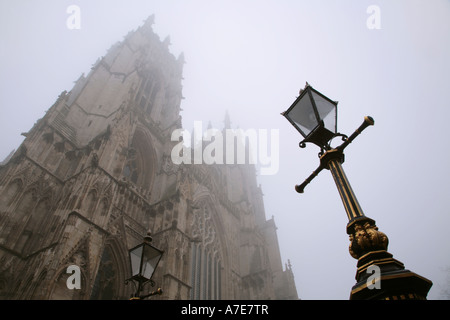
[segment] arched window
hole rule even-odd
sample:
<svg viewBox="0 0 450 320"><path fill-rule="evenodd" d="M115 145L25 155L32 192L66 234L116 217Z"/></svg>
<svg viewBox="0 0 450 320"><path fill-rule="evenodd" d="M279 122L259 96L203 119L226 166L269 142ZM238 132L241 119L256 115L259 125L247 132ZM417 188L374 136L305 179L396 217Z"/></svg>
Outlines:
<svg viewBox="0 0 450 320"><path fill-rule="evenodd" d="M194 300L221 300L221 262L219 256L210 252L201 245L201 244L193 242L191 248L191 294L190 298Z"/></svg>
<svg viewBox="0 0 450 320"><path fill-rule="evenodd" d="M137 153L136 149L132 148L131 147L128 151L127 158L127 162L124 168L123 172L124 176L132 182L136 184L138 180L139 172L137 160Z"/></svg>
<svg viewBox="0 0 450 320"><path fill-rule="evenodd" d="M98 208L97 206L97 211L100 215L101 216L105 216L107 214L109 206L109 202L107 198L103 198L99 203Z"/></svg>
<svg viewBox="0 0 450 320"><path fill-rule="evenodd" d="M82 210L84 211L87 218L92 218L94 215L98 199L96 190L92 189L85 198L82 204Z"/></svg>
<svg viewBox="0 0 450 320"><path fill-rule="evenodd" d="M153 72L149 72L142 80L137 94L135 99L141 109L145 111L150 114L155 104L156 96L160 88L160 83L157 78L156 74Z"/></svg>
<svg viewBox="0 0 450 320"><path fill-rule="evenodd" d="M118 299L117 294L118 289L117 278L118 278L116 265L114 260L112 251L110 247L106 246L102 255L97 275L94 284L90 299L93 300L107 300Z"/></svg>
<svg viewBox="0 0 450 320"><path fill-rule="evenodd" d="M192 223L192 235L195 240L191 245L191 293L190 298L197 300L217 300L221 299L221 286L222 278L221 269L222 269L220 245L215 226L212 220L210 206L203 204L200 208L194 210L194 217Z"/></svg>
<svg viewBox="0 0 450 320"><path fill-rule="evenodd" d="M132 143L127 153L127 158L123 170L123 175L127 180L140 187L149 190L151 189L153 179L155 158L154 151L149 137L142 131L137 129L133 137Z"/></svg>
<svg viewBox="0 0 450 320"><path fill-rule="evenodd" d="M106 239L106 244L105 244L93 285L90 297L91 300L109 300L126 299L129 292L130 288L125 285L125 278L129 271L128 260L128 252L119 238L113 238Z"/></svg>

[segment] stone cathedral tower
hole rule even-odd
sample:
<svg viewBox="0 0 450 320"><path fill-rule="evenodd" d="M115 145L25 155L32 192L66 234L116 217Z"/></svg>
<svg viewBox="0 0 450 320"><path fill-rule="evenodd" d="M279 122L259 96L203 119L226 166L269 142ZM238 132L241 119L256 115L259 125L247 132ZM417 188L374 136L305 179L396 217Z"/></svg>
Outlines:
<svg viewBox="0 0 450 320"><path fill-rule="evenodd" d="M255 170L252 165L174 165L169 154L176 143L171 141L171 132L181 127L180 107L182 88L183 54L176 58L168 50L168 40L161 41L152 29L152 16L141 27L127 35L123 41L112 46L104 57L97 61L88 75L80 77L70 92L63 92L47 112L26 135L26 139L14 154L0 165L0 299L128 299L134 290L133 285L124 285L130 274L128 250L142 241L147 232L151 231L155 246L165 251L153 279L165 292L153 299L298 299L290 266L283 269L273 218L266 221L261 188L257 186ZM67 267L77 265L82 273L80 289L67 288Z"/></svg>

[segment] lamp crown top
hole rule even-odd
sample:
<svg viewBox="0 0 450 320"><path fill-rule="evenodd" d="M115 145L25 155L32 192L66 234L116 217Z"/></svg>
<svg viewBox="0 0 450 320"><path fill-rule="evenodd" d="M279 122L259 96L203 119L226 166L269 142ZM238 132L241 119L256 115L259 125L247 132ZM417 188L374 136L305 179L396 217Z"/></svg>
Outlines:
<svg viewBox="0 0 450 320"><path fill-rule="evenodd" d="M146 236L144 238L144 242L148 244L150 244L152 241L153 240L150 232L147 232Z"/></svg>
<svg viewBox="0 0 450 320"><path fill-rule="evenodd" d="M306 81L305 85L303 89L300 89L299 94L301 95L304 90L309 87L311 87L309 83Z"/></svg>

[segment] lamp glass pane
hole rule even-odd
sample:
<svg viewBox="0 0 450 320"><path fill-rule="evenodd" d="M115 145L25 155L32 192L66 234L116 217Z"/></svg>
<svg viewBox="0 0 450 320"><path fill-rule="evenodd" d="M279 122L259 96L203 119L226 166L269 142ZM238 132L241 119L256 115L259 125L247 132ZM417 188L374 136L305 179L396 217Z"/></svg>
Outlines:
<svg viewBox="0 0 450 320"><path fill-rule="evenodd" d="M146 279L150 279L151 278L158 263L162 255L162 253L158 250L146 244L143 258L142 271L142 276L146 278Z"/></svg>
<svg viewBox="0 0 450 320"><path fill-rule="evenodd" d="M132 272L132 276L134 276L139 275L140 271L140 264L143 250L143 246L142 245L130 251L131 266Z"/></svg>
<svg viewBox="0 0 450 320"><path fill-rule="evenodd" d="M305 137L318 125L318 123L309 94L307 92L287 114L288 117L297 125L300 130L304 133Z"/></svg>
<svg viewBox="0 0 450 320"><path fill-rule="evenodd" d="M318 114L319 112L319 117L324 123L325 128L334 133L336 133L337 128L336 119L336 115L337 109L336 105L315 92L312 90L312 95L317 108Z"/></svg>

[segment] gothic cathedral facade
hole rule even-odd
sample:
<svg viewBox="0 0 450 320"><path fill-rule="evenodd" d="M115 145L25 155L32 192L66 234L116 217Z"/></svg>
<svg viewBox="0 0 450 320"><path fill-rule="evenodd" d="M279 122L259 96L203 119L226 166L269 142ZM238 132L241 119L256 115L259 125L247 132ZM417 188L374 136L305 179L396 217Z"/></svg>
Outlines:
<svg viewBox="0 0 450 320"><path fill-rule="evenodd" d="M135 289L125 281L131 276L128 250L143 241L143 237L150 231L153 237L153 245L165 252L153 277L154 282L163 289L163 294L152 299L298 299L291 268L282 264L274 220L266 220L261 188L257 185L255 168L251 165L175 165L171 160L171 151L177 142L171 141L171 132L182 127L181 116L183 54L176 58L168 51L168 40L161 41L152 29L153 17L109 49L106 55L96 62L88 75L79 78L70 92L63 92L42 118L36 122L17 151L0 165L0 299L129 299ZM78 266L81 279L79 288L68 288L68 266Z"/></svg>

